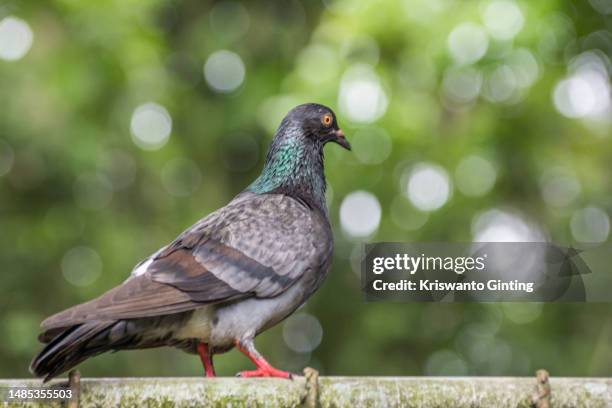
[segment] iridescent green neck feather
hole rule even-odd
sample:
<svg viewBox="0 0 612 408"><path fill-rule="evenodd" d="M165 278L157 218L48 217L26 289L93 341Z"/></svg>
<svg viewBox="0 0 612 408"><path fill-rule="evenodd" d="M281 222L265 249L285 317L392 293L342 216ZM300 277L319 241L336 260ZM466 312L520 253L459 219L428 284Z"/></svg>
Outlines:
<svg viewBox="0 0 612 408"><path fill-rule="evenodd" d="M300 129L281 126L270 147L262 173L246 190L255 194L282 193L300 199L326 213L325 196L326 184L323 169L323 158L322 145L304 136Z"/></svg>

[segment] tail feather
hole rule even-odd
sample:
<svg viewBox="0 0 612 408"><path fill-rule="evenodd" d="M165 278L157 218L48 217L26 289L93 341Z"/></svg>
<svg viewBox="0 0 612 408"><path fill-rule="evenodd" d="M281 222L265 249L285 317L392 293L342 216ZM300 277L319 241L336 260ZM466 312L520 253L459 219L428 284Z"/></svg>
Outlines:
<svg viewBox="0 0 612 408"><path fill-rule="evenodd" d="M30 366L30 372L39 377L44 377L45 382L75 366L90 357L109 351L132 349L140 349L164 346L174 346L184 348L188 350L194 349L192 342L173 338L174 331L181 326L190 317L190 313L173 314L141 319L107 320L95 320L64 327L59 326L48 329L39 335L39 340L46 344L39 354L35 356Z"/></svg>
<svg viewBox="0 0 612 408"><path fill-rule="evenodd" d="M86 359L93 356L112 349L113 345L101 340L105 338L117 321L95 321L72 326L67 328L50 340L39 354L35 356L30 366L30 371L35 375L39 377L44 377L45 382L75 366Z"/></svg>

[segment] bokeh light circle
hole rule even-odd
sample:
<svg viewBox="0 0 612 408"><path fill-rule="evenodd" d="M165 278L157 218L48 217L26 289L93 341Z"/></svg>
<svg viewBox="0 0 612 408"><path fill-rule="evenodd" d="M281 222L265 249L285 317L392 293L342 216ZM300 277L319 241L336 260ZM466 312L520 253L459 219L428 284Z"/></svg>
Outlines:
<svg viewBox="0 0 612 408"><path fill-rule="evenodd" d="M483 15L484 23L492 37L501 40L510 40L520 32L524 24L524 17L520 8L514 1L506 0L496 0L489 3L484 10Z"/></svg>
<svg viewBox="0 0 612 408"><path fill-rule="evenodd" d="M444 205L450 197L452 190L451 182L445 169L436 164L424 162L415 165L410 171L406 188L405 193L412 204L418 209L422 211L432 211L438 209Z"/></svg>
<svg viewBox="0 0 612 408"><path fill-rule="evenodd" d="M569 118L597 118L603 115L608 116L612 105L611 92L608 68L609 61L605 61L596 53L588 51L572 59L569 64L570 75L558 83L553 90L552 99L557 110L563 115Z"/></svg>
<svg viewBox="0 0 612 408"><path fill-rule="evenodd" d="M353 152L358 160L362 163L367 164L379 164L386 160L391 153L392 147L391 139L387 132L381 128L369 127L367 128L361 129L352 136L350 141Z"/></svg>
<svg viewBox="0 0 612 408"><path fill-rule="evenodd" d="M462 23L452 30L448 37L448 47L451 57L459 64L471 64L481 59L487 51L489 42L487 33L481 26L473 23Z"/></svg>
<svg viewBox="0 0 612 408"><path fill-rule="evenodd" d="M337 79L339 64L339 57L337 52L331 47L321 44L314 44L301 51L297 58L297 73L305 80L313 84L323 84Z"/></svg>
<svg viewBox="0 0 612 408"><path fill-rule="evenodd" d="M8 16L0 20L0 58L9 61L13 61L18 60L25 56L32 46L33 40L33 33L28 23L21 19L12 16Z"/></svg>
<svg viewBox="0 0 612 408"><path fill-rule="evenodd" d="M540 178L540 188L542 197L547 204L554 207L565 207L571 204L579 195L581 191L581 185L576 176L570 169L563 167L553 167L547 169Z"/></svg>
<svg viewBox="0 0 612 408"><path fill-rule="evenodd" d="M371 193L364 191L356 191L347 195L342 202L340 208L340 220L343 230L350 235L354 237L364 237L368 236L376 231L379 225L381 218L381 207L377 198Z"/></svg>
<svg viewBox="0 0 612 408"><path fill-rule="evenodd" d="M292 350L299 353L307 353L311 352L317 348L321 342L323 335L323 331L321 325L316 317L306 313L299 313L289 318L283 325L283 338L287 346Z"/></svg>
<svg viewBox="0 0 612 408"><path fill-rule="evenodd" d="M542 303L503 303L502 306L505 314L508 319L517 324L525 324L530 323L538 319L542 312Z"/></svg>
<svg viewBox="0 0 612 408"><path fill-rule="evenodd" d="M388 105L388 98L383 88L380 80L378 76L371 67L365 64L356 64L348 69L342 77L338 98L339 102L340 111L352 121L356 123L371 123L377 120L386 112Z"/></svg>
<svg viewBox="0 0 612 408"><path fill-rule="evenodd" d="M517 84L521 88L527 88L534 84L539 77L540 71L539 63L533 53L529 50L525 48L519 48L511 52L506 59L506 63L513 71Z"/></svg>
<svg viewBox="0 0 612 408"><path fill-rule="evenodd" d="M84 246L78 246L67 251L63 257L61 263L62 272L65 279L70 283L76 286L87 286L95 282L100 275L102 270L102 260L96 251L91 248Z"/></svg>
<svg viewBox="0 0 612 408"><path fill-rule="evenodd" d="M172 119L165 107L156 103L148 102L137 107L134 111L131 118L130 127L133 142L139 147L145 150L156 150L165 145L169 138L172 130Z"/></svg>
<svg viewBox="0 0 612 408"><path fill-rule="evenodd" d="M519 87L517 79L514 70L508 66L503 64L498 66L490 72L488 74L485 81L482 94L484 98L491 102L497 103L514 101Z"/></svg>
<svg viewBox="0 0 612 408"><path fill-rule="evenodd" d="M233 52L226 50L220 50L211 54L208 58L204 66L204 76L209 86L215 91L221 93L229 93L235 91L243 82L245 78L245 66L240 56Z"/></svg>
<svg viewBox="0 0 612 408"><path fill-rule="evenodd" d="M514 211L501 210L495 208L476 214L471 222L471 228L474 242L541 242L545 240L544 234L535 226L526 221L521 215Z"/></svg>
<svg viewBox="0 0 612 408"><path fill-rule="evenodd" d="M443 94L449 102L456 104L466 104L475 100L479 95L482 85L483 79L480 71L472 67L450 67L445 71L442 84Z"/></svg>
<svg viewBox="0 0 612 408"><path fill-rule="evenodd" d="M572 235L576 241L586 243L599 243L604 242L608 239L610 228L610 219L607 213L600 208L592 206L575 211L572 216L570 222L570 226Z"/></svg>
<svg viewBox="0 0 612 408"><path fill-rule="evenodd" d="M589 2L594 9L598 12L603 15L608 15L612 14L612 1L608 0L589 0Z"/></svg>
<svg viewBox="0 0 612 408"><path fill-rule="evenodd" d="M460 161L455 171L455 181L458 189L464 194L468 196L478 197L487 194L493 187L495 183L497 175L496 169L490 161L479 155L469 155Z"/></svg>

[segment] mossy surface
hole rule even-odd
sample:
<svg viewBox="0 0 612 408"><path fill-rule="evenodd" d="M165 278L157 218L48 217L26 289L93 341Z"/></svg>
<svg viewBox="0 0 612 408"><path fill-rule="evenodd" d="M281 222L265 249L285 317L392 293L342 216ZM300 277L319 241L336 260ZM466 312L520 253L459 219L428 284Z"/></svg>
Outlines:
<svg viewBox="0 0 612 408"><path fill-rule="evenodd" d="M530 399L535 387L535 378L473 378L463 377L446 378L402 377L342 378L324 377L319 379L319 401L322 407L413 407L426 408L449 407L465 408L486 407L500 407L525 408L530 406ZM551 379L553 407L612 407L612 379Z"/></svg>
<svg viewBox="0 0 612 408"><path fill-rule="evenodd" d="M81 408L137 408L142 407L161 408L214 407L299 407L305 395L305 381L302 376L291 381L278 379L202 378L122 378L81 379ZM535 383L535 378L451 377L320 377L318 389L318 399L321 407L417 407L421 408L448 407L528 407ZM551 378L552 406L556 408L575 407L603 408L612 406L612 379L598 378ZM40 386L40 380L0 380L0 387ZM61 407L59 402L41 403L19 402L7 405L11 408Z"/></svg>

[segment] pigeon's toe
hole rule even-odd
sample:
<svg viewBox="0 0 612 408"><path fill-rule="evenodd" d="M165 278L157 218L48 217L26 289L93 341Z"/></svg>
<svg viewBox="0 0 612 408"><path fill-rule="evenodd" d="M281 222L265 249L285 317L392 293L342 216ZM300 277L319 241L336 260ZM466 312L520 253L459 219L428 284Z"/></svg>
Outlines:
<svg viewBox="0 0 612 408"><path fill-rule="evenodd" d="M236 374L237 377L248 378L266 377L275 378L283 378L292 380L294 375L292 373L276 369L270 367L269 369L259 368L255 370L243 371Z"/></svg>

